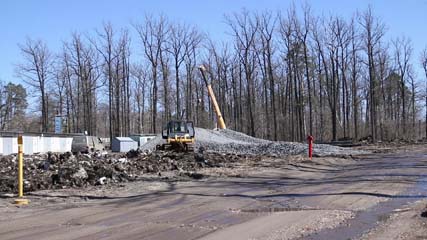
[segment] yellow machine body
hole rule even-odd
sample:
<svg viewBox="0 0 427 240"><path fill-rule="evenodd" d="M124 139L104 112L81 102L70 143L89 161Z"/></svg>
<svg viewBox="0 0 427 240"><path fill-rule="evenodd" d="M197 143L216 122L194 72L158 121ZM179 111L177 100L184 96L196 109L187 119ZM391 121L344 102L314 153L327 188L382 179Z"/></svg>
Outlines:
<svg viewBox="0 0 427 240"><path fill-rule="evenodd" d="M157 149L162 150L166 150L185 151L185 152L194 150L195 136L195 132L193 124L191 121L175 120L171 120L162 131L162 137L165 141L165 143L157 146Z"/></svg>

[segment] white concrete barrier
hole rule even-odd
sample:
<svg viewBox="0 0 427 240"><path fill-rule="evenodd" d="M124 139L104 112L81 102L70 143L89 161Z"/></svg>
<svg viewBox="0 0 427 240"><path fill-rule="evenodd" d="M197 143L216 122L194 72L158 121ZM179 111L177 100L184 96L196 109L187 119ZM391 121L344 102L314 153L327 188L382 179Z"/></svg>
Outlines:
<svg viewBox="0 0 427 240"><path fill-rule="evenodd" d="M25 154L30 154L39 153L40 151L40 137L36 136L23 136L23 145L24 149L23 150Z"/></svg>
<svg viewBox="0 0 427 240"><path fill-rule="evenodd" d="M3 137L3 154L6 155L13 154L18 152L18 148L17 139L16 137Z"/></svg>
<svg viewBox="0 0 427 240"><path fill-rule="evenodd" d="M35 136L23 136L23 148L24 154L29 155L37 153L56 152L62 153L60 152L66 152L71 151L72 137ZM16 154L18 150L17 137L0 137L0 154L5 155Z"/></svg>
<svg viewBox="0 0 427 240"><path fill-rule="evenodd" d="M74 139L70 138L59 138L59 147L58 152L70 152L71 150L72 144L72 140Z"/></svg>
<svg viewBox="0 0 427 240"><path fill-rule="evenodd" d="M3 154L3 138L0 137L0 154Z"/></svg>

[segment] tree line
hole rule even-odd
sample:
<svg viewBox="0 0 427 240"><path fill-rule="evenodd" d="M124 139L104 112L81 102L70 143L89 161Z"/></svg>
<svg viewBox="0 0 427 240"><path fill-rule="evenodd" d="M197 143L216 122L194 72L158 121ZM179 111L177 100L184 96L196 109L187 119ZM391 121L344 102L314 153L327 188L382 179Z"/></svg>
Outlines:
<svg viewBox="0 0 427 240"><path fill-rule="evenodd" d="M17 75L34 90L39 100L40 117L35 118L39 131L47 132L53 130L53 118L57 115L64 117L64 132L87 132L92 135L107 136L124 136L134 133L158 133L168 120L182 118L193 121L196 126L211 128L216 126L216 119L203 81L197 67L204 63L228 127L258 137L275 140L304 141L308 134L322 141L342 139L367 139L372 141L421 138L427 136L427 85L422 89L421 81L417 81L416 67L422 67L427 82L427 49L417 56L414 52L411 40L403 35L392 40L386 37L387 27L373 12L370 7L347 18L336 15L316 16L308 4L298 8L292 5L284 12L252 12L245 10L224 16L224 20L228 27L229 39L216 42L196 26L172 21L163 15L157 16L146 15L143 21L131 23L127 28L116 28L110 23L106 23L92 34L73 33L58 52L52 52L43 40L28 39L25 43L19 45L22 53L22 61L16 68Z"/></svg>
<svg viewBox="0 0 427 240"><path fill-rule="evenodd" d="M0 131L15 130L22 130L26 128L26 111L28 104L26 99L27 95L26 89L20 84L7 83L7 84L0 80Z"/></svg>

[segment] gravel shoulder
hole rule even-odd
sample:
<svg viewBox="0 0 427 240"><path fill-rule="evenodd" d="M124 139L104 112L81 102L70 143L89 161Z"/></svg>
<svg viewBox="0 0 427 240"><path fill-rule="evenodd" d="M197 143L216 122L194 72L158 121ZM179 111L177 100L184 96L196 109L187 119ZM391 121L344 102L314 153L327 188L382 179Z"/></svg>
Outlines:
<svg viewBox="0 0 427 240"><path fill-rule="evenodd" d="M371 240L394 239L416 240L423 239L427 239L427 200L423 199L397 209L389 216L375 228L363 235L360 239L363 240Z"/></svg>

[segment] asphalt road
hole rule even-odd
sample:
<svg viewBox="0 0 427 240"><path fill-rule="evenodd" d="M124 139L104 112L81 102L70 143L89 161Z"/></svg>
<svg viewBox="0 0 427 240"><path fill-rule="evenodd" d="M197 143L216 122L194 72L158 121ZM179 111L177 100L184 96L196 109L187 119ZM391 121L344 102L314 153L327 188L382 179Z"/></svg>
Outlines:
<svg viewBox="0 0 427 240"><path fill-rule="evenodd" d="M98 189L96 194L90 190L37 192L30 196L32 203L26 207L18 208L9 203L14 199L4 196L0 198L0 239L215 239L347 239L351 238L380 239L382 235L376 232L381 226L382 232L387 232L387 224L401 225L389 219L397 210L408 207L427 197L426 181L427 173L427 151L422 147L413 152L386 154L379 154L349 159L316 158L312 161L304 161L292 164L264 163L249 168L242 168L240 177L209 177L196 181L161 181L155 180L131 183L115 189ZM423 230L405 239L427 237ZM408 226L396 231L401 235L412 227ZM417 217L423 208L418 204L417 211L412 211Z"/></svg>

